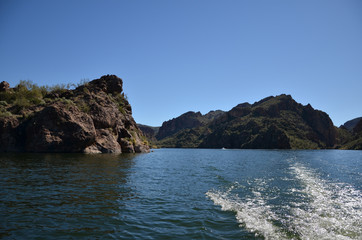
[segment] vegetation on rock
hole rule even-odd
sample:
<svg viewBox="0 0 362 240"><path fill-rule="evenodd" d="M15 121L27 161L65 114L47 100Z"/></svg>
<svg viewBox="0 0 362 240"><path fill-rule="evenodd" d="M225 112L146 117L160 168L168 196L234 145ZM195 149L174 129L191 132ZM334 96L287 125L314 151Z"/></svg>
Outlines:
<svg viewBox="0 0 362 240"><path fill-rule="evenodd" d="M132 116L132 109L123 92L123 81L115 75L107 75L90 82L84 82L70 91L70 86L60 85L52 87L40 87L28 81L21 81L15 88L9 88L8 84L2 82L0 88L0 151L52 152L122 153L145 152L150 151L147 141L137 126Z"/></svg>
<svg viewBox="0 0 362 240"><path fill-rule="evenodd" d="M362 150L362 119L361 117L346 122L346 123L339 128L340 130L343 141L341 148L344 149L358 150Z"/></svg>
<svg viewBox="0 0 362 240"><path fill-rule="evenodd" d="M204 117L199 113L189 112L171 120L164 122L156 136L157 140L156 144L160 147L195 148L221 148L264 149L323 149L328 148L361 149L362 138L359 138L357 133L352 133L345 129L335 127L327 114L321 111L313 109L310 104L304 106L298 103L289 95L284 94L274 97L268 97L260 101L253 104L246 103L240 104L227 112L222 112L207 121L200 121ZM160 132L165 134L161 136Z"/></svg>

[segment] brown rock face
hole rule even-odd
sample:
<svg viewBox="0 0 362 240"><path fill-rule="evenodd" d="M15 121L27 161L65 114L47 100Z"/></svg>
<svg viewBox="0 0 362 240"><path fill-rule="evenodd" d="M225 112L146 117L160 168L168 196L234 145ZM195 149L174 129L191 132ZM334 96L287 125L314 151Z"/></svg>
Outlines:
<svg viewBox="0 0 362 240"><path fill-rule="evenodd" d="M5 152L9 151L9 152L13 151L17 151L19 148L18 143L19 135L18 137L17 127L19 126L19 122L16 118L12 117L6 117L4 118L0 118L0 152Z"/></svg>
<svg viewBox="0 0 362 240"><path fill-rule="evenodd" d="M353 133L357 134L361 134L362 132L362 118L356 125L353 129Z"/></svg>
<svg viewBox="0 0 362 240"><path fill-rule="evenodd" d="M4 81L3 80L0 84L0 92L2 92L6 91L10 88L10 84L8 82Z"/></svg>
<svg viewBox="0 0 362 240"><path fill-rule="evenodd" d="M94 143L86 148L85 148L84 152L89 153L121 153L122 151L121 147L117 140L117 139L112 132L112 131L104 129L98 129L100 130L96 130L96 138Z"/></svg>
<svg viewBox="0 0 362 240"><path fill-rule="evenodd" d="M97 153L124 153L149 152L149 146L142 133L137 126L132 116L131 107L122 92L123 81L115 75L107 75L88 83L73 90L65 90L62 92L53 92L46 95L48 103L41 105L32 107L33 111L27 109L28 114L27 118L18 118L13 117L3 118L0 117L0 151L52 152L74 152Z"/></svg>
<svg viewBox="0 0 362 240"><path fill-rule="evenodd" d="M328 147L332 147L336 142L336 131L332 122L328 115L324 112L313 109L309 103L307 106L303 108L302 117L311 127L317 135L317 137L326 143Z"/></svg>
<svg viewBox="0 0 362 240"><path fill-rule="evenodd" d="M123 89L123 80L115 75L106 75L104 76L103 76L99 79L94 80L89 83L89 87L95 91L102 91L106 93L122 93Z"/></svg>
<svg viewBox="0 0 362 240"><path fill-rule="evenodd" d="M57 103L45 108L33 117L28 123L25 131L26 135L25 151L30 152L81 152L88 146L95 142L96 132L92 120L90 116L82 112L76 106L68 106L61 103Z"/></svg>

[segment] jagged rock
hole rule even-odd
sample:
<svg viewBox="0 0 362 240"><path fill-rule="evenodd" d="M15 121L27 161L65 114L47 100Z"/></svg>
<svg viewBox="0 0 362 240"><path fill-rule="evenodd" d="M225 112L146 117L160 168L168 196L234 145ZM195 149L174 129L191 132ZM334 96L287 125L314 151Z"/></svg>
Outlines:
<svg viewBox="0 0 362 240"><path fill-rule="evenodd" d="M202 124L201 120L199 118L202 116L200 112L194 112L190 111L178 117L170 120L163 123L159 130L158 135L157 133L156 138L159 140L171 135L183 129L187 129L199 126L203 125Z"/></svg>
<svg viewBox="0 0 362 240"><path fill-rule="evenodd" d="M5 118L0 118L0 152L7 152L18 151L19 148L18 143L19 138L17 130L18 125L19 127L19 120L13 117L3 117Z"/></svg>
<svg viewBox="0 0 362 240"><path fill-rule="evenodd" d="M354 125L353 132L355 134L362 134L362 120L361 118L355 126Z"/></svg>
<svg viewBox="0 0 362 240"><path fill-rule="evenodd" d="M20 111L23 117L19 117L19 112L15 113L17 117L9 118L0 117L0 151L52 152L75 152L98 153L124 153L149 152L149 147L132 116L132 108L122 92L123 88L123 80L114 75L107 75L92 81L73 90L64 90L51 92L46 95L47 103L28 107L26 111ZM16 109L10 105L6 110Z"/></svg>
<svg viewBox="0 0 362 240"><path fill-rule="evenodd" d="M172 135L184 129L189 129L202 126L205 125L210 122L222 115L224 112L220 110L216 110L218 111L211 111L203 116L200 112L194 112L190 111L181 115L181 116L172 119L163 123L161 127L160 127L156 136L157 139L160 140L167 137Z"/></svg>
<svg viewBox="0 0 362 240"><path fill-rule="evenodd" d="M28 152L81 152L88 146L93 144L96 139L96 131L90 116L82 112L76 107L72 105L68 106L62 103L57 103L45 108L34 116L29 122L26 127L25 133L26 139L24 150Z"/></svg>
<svg viewBox="0 0 362 240"><path fill-rule="evenodd" d="M275 97L271 96L261 100L253 104L246 103L240 104L202 127L197 127L182 130L157 143L163 147L177 147L226 148L281 149L330 148L334 147L336 143L336 129L329 117L326 113L313 109L310 105L304 106L298 103L289 95L283 94ZM182 125L178 127L182 129Z"/></svg>
<svg viewBox="0 0 362 240"><path fill-rule="evenodd" d="M339 126L345 128L349 131L352 132L354 128L360 121L361 119L362 121L362 117L357 117L359 118L355 118L346 122L343 125Z"/></svg>
<svg viewBox="0 0 362 240"><path fill-rule="evenodd" d="M336 131L332 122L328 115L324 112L313 109L309 103L307 106L303 108L302 113L302 117L306 122L313 130L317 135L317 136L321 141L325 142L328 147L333 147L336 142Z"/></svg>
<svg viewBox="0 0 362 240"><path fill-rule="evenodd" d="M0 84L0 92L2 92L6 91L10 88L10 84L8 82L4 81L3 80Z"/></svg>
<svg viewBox="0 0 362 240"><path fill-rule="evenodd" d="M78 90L82 90L85 88L93 92L117 93L122 93L123 89L123 80L115 75L106 75L99 78L101 79L96 79L84 85L77 88Z"/></svg>
<svg viewBox="0 0 362 240"><path fill-rule="evenodd" d="M122 151L122 152L127 153L134 153L135 151L134 146L132 142L127 140L127 139L122 138L121 140L120 138L120 143Z"/></svg>
<svg viewBox="0 0 362 240"><path fill-rule="evenodd" d="M96 139L94 144L85 148L84 152L87 153L122 153L122 150L120 145L117 140L116 136L113 133L106 129L98 129L100 130L96 130Z"/></svg>
<svg viewBox="0 0 362 240"><path fill-rule="evenodd" d="M148 125L137 124L137 125L139 128L143 133L146 137L148 139L152 142L158 141L156 139L156 136L158 132L160 127L156 127L146 126Z"/></svg>

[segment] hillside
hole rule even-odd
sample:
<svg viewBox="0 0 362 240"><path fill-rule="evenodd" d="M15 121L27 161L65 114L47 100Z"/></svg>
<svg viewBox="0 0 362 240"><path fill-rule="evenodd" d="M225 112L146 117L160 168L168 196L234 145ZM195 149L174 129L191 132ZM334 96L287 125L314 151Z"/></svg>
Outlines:
<svg viewBox="0 0 362 240"><path fill-rule="evenodd" d="M161 127L154 127L141 124L137 124L138 128L140 129L150 142L155 142L157 141L156 136L160 128Z"/></svg>
<svg viewBox="0 0 362 240"><path fill-rule="evenodd" d="M158 145L162 147L188 147L211 148L235 148L258 149L307 149L332 148L336 146L338 131L327 114L321 111L315 109L309 104L305 106L296 102L291 96L285 94L274 97L268 97L260 101L253 104L246 103L240 104L229 111L218 116L206 124L200 124L194 127L182 129L164 138L159 141Z"/></svg>
<svg viewBox="0 0 362 240"><path fill-rule="evenodd" d="M347 139L341 148L344 149L358 150L362 150L362 118L357 118L352 120L348 121L344 124L342 126L340 131L345 131L343 132L344 136L344 139Z"/></svg>
<svg viewBox="0 0 362 240"><path fill-rule="evenodd" d="M206 125L210 122L222 115L224 112L220 110L215 110L217 111L211 111L204 115L203 115L199 112L194 112L190 111L179 116L179 117L163 122L162 126L159 128L158 132L155 136L157 140L161 140L174 134L182 130L186 129L190 129Z"/></svg>
<svg viewBox="0 0 362 240"><path fill-rule="evenodd" d="M352 132L355 127L360 121L361 119L362 121L362 117L358 117L360 118L357 118L350 120L346 122L342 125L340 126L344 128L345 128L349 131Z"/></svg>
<svg viewBox="0 0 362 240"><path fill-rule="evenodd" d="M0 152L75 152L98 153L122 153L149 152L149 147L146 139L137 126L132 116L132 109L123 92L123 80L114 75L106 75L71 90L60 88L50 90L45 87L39 87L28 82L22 82L13 89L5 82L0 83Z"/></svg>

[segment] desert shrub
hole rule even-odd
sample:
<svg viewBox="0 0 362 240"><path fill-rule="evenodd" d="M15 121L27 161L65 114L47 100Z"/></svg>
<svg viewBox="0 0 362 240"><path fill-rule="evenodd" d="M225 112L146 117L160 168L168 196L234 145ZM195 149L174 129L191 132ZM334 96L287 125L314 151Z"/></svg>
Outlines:
<svg viewBox="0 0 362 240"><path fill-rule="evenodd" d="M75 102L68 100L60 99L59 96L68 91L72 88L83 85L87 87L89 80L87 79L83 79L77 84L58 84L51 86L46 85L40 87L36 84L29 80L22 80L13 88L11 88L6 91L0 93L0 106L8 107L6 108L13 113L17 113L26 108L37 105L42 105L54 102L59 100L65 103L69 106ZM88 113L90 110L89 104L83 101L78 103L78 108L82 111ZM84 91L89 93L89 90L84 86ZM3 108L2 113L6 112Z"/></svg>
<svg viewBox="0 0 362 240"><path fill-rule="evenodd" d="M10 104L14 101L16 97L13 90L11 90L4 92L0 92L0 101L4 101Z"/></svg>
<svg viewBox="0 0 362 240"><path fill-rule="evenodd" d="M87 103L82 100L78 100L80 101L75 102L75 104L78 108L81 111L85 113L89 113L90 111L90 107Z"/></svg>
<svg viewBox="0 0 362 240"><path fill-rule="evenodd" d="M90 94L90 92L88 88L86 86L85 88L84 86L83 91L85 94Z"/></svg>
<svg viewBox="0 0 362 240"><path fill-rule="evenodd" d="M6 111L1 111L0 109L0 117L8 117L12 116L12 113L9 112L5 110Z"/></svg>
<svg viewBox="0 0 362 240"><path fill-rule="evenodd" d="M23 109L30 106L31 104L29 100L24 97L20 97L18 98L14 101L14 105L19 109L17 110Z"/></svg>
<svg viewBox="0 0 362 240"><path fill-rule="evenodd" d="M73 85L74 87L78 87L84 85L84 86L88 86L88 85L90 81L90 80L86 78L82 78L84 79L81 79L79 83L75 85L74 83Z"/></svg>
<svg viewBox="0 0 362 240"><path fill-rule="evenodd" d="M126 96L123 92L122 94L110 95L109 96L111 97L112 101L113 101L117 104L121 106L124 106L128 104L128 100L126 99L128 99L127 94Z"/></svg>
<svg viewBox="0 0 362 240"><path fill-rule="evenodd" d="M126 112L124 108L122 107L124 106L119 106L118 108L120 112L124 115L126 114Z"/></svg>

